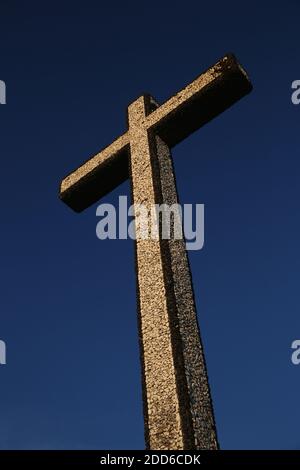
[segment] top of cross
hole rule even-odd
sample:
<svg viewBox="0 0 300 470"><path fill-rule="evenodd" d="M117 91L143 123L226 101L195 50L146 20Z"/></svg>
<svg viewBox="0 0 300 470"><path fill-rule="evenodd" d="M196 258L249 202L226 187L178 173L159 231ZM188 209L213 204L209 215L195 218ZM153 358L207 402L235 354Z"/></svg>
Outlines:
<svg viewBox="0 0 300 470"><path fill-rule="evenodd" d="M154 105L152 109L149 109L144 123L147 129L157 133L168 146L172 147L181 141L193 132L219 114L238 100L251 91L252 87L246 73L233 54L227 54L213 66L200 75L183 89L159 106ZM98 200L128 178L128 160L130 153L130 141L129 130L116 139L116 140L63 179L60 188L60 198L75 211L80 212Z"/></svg>

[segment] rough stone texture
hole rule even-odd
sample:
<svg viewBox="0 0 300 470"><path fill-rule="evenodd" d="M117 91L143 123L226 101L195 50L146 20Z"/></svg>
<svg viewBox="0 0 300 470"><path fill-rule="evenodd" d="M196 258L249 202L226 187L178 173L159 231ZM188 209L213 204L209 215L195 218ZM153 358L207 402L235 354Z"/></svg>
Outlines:
<svg viewBox="0 0 300 470"><path fill-rule="evenodd" d="M184 239L174 239L161 240L161 248L164 264L167 296L169 303L169 319L172 330L172 336L178 392L180 400L182 421L185 421L184 449L214 449L218 448L215 425L205 362L198 325L190 269ZM152 157L158 159L161 188L159 197L168 205L176 204L178 199L171 155L168 146L156 135L156 154Z"/></svg>
<svg viewBox="0 0 300 470"><path fill-rule="evenodd" d="M170 239L144 239L138 236L136 242L137 283L139 310L139 326L144 402L145 431L147 447L155 450L176 449L217 449L218 445L205 363L198 327L190 271L184 240ZM134 203L146 205L149 213L153 204L176 204L178 200L170 150L176 144L252 90L246 74L233 55L227 55L181 91L160 106L148 95L141 96L128 107L128 131L111 144L64 179L61 184L60 198L77 212L83 210L130 176Z"/></svg>
<svg viewBox="0 0 300 470"><path fill-rule="evenodd" d="M147 446L153 449L182 449L184 445L184 439L180 414L176 380L174 358L172 347L167 295L165 287L164 267L159 240L136 238L137 279L139 306L140 344L142 361L144 396L144 410ZM154 173L152 166L152 154L147 129L145 125L145 99L142 97L128 107L128 115L130 139L131 165L131 175L133 199L135 204L142 204L148 208L150 217L152 205L156 202L155 186L156 180L160 176Z"/></svg>
<svg viewBox="0 0 300 470"><path fill-rule="evenodd" d="M139 305L139 324L144 394L144 410L147 446L154 450L175 449L214 449L218 447L215 427L204 359L198 328L190 273L184 240L136 239L137 278ZM171 156L168 146L155 133L147 131L146 114L155 101L148 96L143 96L128 107L128 115L130 140L132 193L134 204L142 204L148 208L150 217L152 204L174 204L178 202Z"/></svg>

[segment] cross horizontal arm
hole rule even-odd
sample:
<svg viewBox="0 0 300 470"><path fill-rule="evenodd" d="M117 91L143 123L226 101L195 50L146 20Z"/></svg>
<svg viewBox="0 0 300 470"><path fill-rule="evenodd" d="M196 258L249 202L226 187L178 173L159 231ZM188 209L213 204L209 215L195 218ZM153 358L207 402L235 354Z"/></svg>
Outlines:
<svg viewBox="0 0 300 470"><path fill-rule="evenodd" d="M252 87L246 73L237 61L234 55L228 54L179 92L149 114L146 118L145 124L147 128L153 130L168 146L172 147L229 107L245 95L251 91ZM127 132L117 138L114 142L62 180L60 191L60 198L75 211L80 212L101 198L127 179L129 175L128 168L128 160L130 153L129 133Z"/></svg>
<svg viewBox="0 0 300 470"><path fill-rule="evenodd" d="M192 82L160 106L147 117L147 126L155 131L169 147L173 147L202 126L224 111L245 95L252 90L252 85L246 73L233 54L228 54L213 66L199 76Z"/></svg>

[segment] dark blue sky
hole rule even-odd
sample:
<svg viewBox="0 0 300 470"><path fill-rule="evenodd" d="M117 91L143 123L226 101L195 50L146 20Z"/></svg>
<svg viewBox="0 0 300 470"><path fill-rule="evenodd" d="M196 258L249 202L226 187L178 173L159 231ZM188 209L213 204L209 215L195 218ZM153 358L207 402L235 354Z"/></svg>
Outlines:
<svg viewBox="0 0 300 470"><path fill-rule="evenodd" d="M96 237L96 205L78 216L58 200L59 179L125 131L126 105L146 90L163 102L227 52L234 52L250 75L254 88L251 94L175 148L173 153L181 203L205 203L205 249L190 254L197 305L207 362L221 448L240 448L300 449L299 427L300 415L299 402L300 368L291 364L291 341L300 338L299 292L300 186L299 135L300 107L291 104L291 82L300 78L299 31L300 5L298 1L266 2L217 1L87 2L0 1L0 79L7 83L7 105L0 107L0 153L1 157L0 336L7 344L7 366L0 366L0 448L138 449L144 446L137 334L133 241L99 241ZM129 195L128 181L102 200L116 204L119 195Z"/></svg>

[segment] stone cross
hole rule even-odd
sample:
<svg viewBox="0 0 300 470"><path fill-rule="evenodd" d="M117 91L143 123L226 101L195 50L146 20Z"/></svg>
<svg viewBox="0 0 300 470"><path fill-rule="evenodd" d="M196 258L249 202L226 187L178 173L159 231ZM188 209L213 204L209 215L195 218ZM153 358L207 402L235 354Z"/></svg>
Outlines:
<svg viewBox="0 0 300 470"><path fill-rule="evenodd" d="M218 449L218 443L204 355L198 327L192 282L184 239L146 239L137 237L135 244L138 300L138 316L143 392L145 435L147 448L157 450ZM170 149L200 127L222 112L253 89L245 72L232 54L228 54L183 89L160 106L149 94L141 96L128 106L128 130L96 155L62 180L60 190L60 198L76 212L80 212L97 201L129 177L131 182L134 205L143 204L150 208L154 204L177 204L178 199Z"/></svg>

